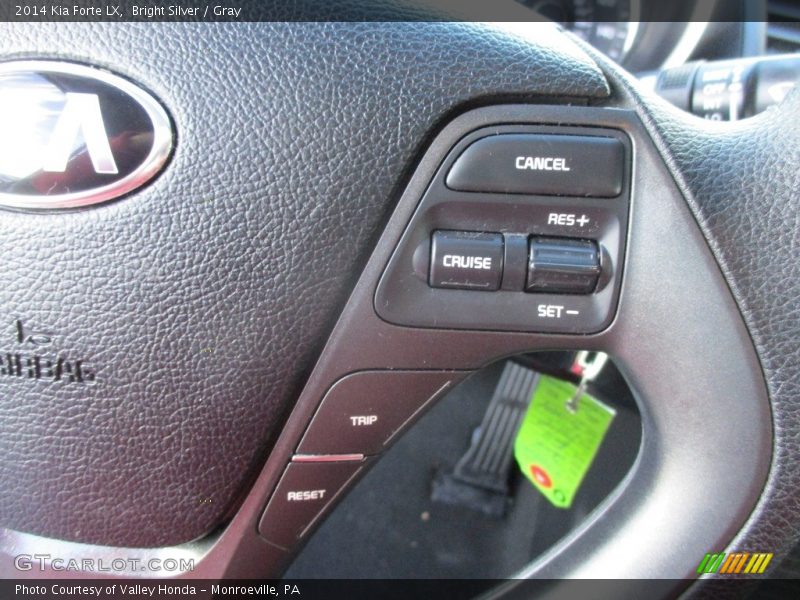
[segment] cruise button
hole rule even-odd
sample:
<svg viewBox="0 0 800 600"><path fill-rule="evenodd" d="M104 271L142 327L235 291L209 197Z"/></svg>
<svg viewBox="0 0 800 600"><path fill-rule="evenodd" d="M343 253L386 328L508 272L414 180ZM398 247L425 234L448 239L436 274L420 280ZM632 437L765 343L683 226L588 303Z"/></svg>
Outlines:
<svg viewBox="0 0 800 600"><path fill-rule="evenodd" d="M488 233L453 231L438 231L433 234L431 250L431 263L429 281L430 287L443 288L494 291L499 289L503 271L503 236L498 233Z"/></svg>
<svg viewBox="0 0 800 600"><path fill-rule="evenodd" d="M537 195L554 195L604 197L617 197L622 191L624 168L624 146L618 139L611 137L576 135L538 134L501 134L483 138L473 143L460 155L447 175L446 184L450 189L471 192L514 193Z"/></svg>
<svg viewBox="0 0 800 600"><path fill-rule="evenodd" d="M291 462L284 472L259 524L259 532L267 540L278 546L289 549L296 543L317 520L342 489L353 479L365 463L361 460L335 462Z"/></svg>

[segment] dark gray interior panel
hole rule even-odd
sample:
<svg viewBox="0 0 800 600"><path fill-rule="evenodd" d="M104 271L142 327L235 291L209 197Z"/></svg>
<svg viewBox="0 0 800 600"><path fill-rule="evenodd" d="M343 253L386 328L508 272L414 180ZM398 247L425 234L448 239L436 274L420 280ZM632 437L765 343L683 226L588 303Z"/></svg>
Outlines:
<svg viewBox="0 0 800 600"><path fill-rule="evenodd" d="M699 558L710 548L724 547L749 515L763 486L770 462L772 429L765 387L753 347L731 293L684 200L633 112L618 109L511 105L473 110L452 121L434 140L409 183L274 448L253 489L224 532L202 549L200 568L211 574L254 573L278 575L290 557L258 535L257 527L267 501L289 462L297 462L296 447L326 392L341 378L360 371L386 369L471 371L504 356L540 349L597 349L609 353L624 374L638 401L643 427L640 456L626 479L582 526L522 573L527 577L692 577ZM446 153L469 132L502 123L549 125L562 123L620 130L630 139L632 163L630 216L617 315L604 331L590 335L524 333L407 327L390 323L376 315L374 302L377 283ZM678 544L682 552L663 553L663 547ZM637 560L619 560L632 554Z"/></svg>

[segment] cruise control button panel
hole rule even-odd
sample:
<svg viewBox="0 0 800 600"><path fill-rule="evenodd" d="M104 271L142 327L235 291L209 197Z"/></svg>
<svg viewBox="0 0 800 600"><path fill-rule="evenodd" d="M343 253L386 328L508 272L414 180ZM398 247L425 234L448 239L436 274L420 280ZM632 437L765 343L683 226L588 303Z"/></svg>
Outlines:
<svg viewBox="0 0 800 600"><path fill-rule="evenodd" d="M492 291L499 289L503 270L503 238L501 234L493 233L453 231L438 231L433 234L431 246L430 284L432 287Z"/></svg>
<svg viewBox="0 0 800 600"><path fill-rule="evenodd" d="M353 479L364 466L364 460L346 460L342 461L292 462L286 468L268 504L259 524L259 533L266 539L276 545L288 549L292 548L321 516L327 507L347 484Z"/></svg>
<svg viewBox="0 0 800 600"><path fill-rule="evenodd" d="M447 175L446 185L453 190L472 192L488 192L572 196L613 197L620 195L623 188L625 149L621 141L613 137L577 135L520 133L488 136L471 143L458 158Z"/></svg>
<svg viewBox="0 0 800 600"><path fill-rule="evenodd" d="M568 125L528 125L500 124L475 130L452 147L420 197L415 211L383 273L375 292L374 309L381 318L393 324L416 327L586 334L600 332L613 321L619 297L630 207L633 150L627 133L612 126L576 123Z"/></svg>

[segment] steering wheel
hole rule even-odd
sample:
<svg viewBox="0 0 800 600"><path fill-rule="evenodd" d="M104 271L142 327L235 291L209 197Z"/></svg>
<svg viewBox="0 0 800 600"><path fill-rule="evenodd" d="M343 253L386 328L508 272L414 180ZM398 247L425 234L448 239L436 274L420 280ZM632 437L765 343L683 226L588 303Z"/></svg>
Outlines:
<svg viewBox="0 0 800 600"><path fill-rule="evenodd" d="M704 122L639 89L631 75L553 24L518 27L418 19L408 22L119 23L4 24L0 44L2 61L37 59L83 64L132 82L160 101L170 118L173 149L163 171L146 185L110 202L62 210L4 210L1 217L0 312L0 449L0 564L5 577L61 576L56 570L21 571L14 557L44 552L63 557L165 557L193 559L194 570L173 577L260 577L280 575L295 550L261 525L265 509L288 466L349 482L381 456L353 450L299 453L298 447L324 396L347 378L367 373L429 398L497 358L540 349L601 350L613 357L634 393L643 419L639 459L615 492L581 526L523 571L527 578L594 578L673 579L674 588L707 584L695 572L702 555L712 551L773 552L776 565L800 537L800 351L798 227L800 172L800 92L794 89L776 109L737 123ZM547 326L513 307L537 303L522 291L453 291L454 305L415 273L434 227L507 232L508 195L484 193L476 203L433 209L431 195L464 145L486 134L617 136L625 158L621 200L552 198L544 204L568 212L577 206L613 211L618 229L608 257L613 268L602 315L585 327ZM10 362L35 350L92 365L93 381L55 381L15 375ZM18 330L46 334L47 348L27 347ZM381 8L388 15L425 15L399 6ZM533 211L514 225L520 233L538 218Z"/></svg>

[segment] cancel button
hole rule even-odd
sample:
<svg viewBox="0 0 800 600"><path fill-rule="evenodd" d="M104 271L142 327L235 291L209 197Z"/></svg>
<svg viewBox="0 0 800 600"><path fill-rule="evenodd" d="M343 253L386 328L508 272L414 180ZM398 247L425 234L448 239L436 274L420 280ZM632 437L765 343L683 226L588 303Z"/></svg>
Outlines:
<svg viewBox="0 0 800 600"><path fill-rule="evenodd" d="M446 183L449 188L460 191L603 197L614 197L621 194L624 168L624 146L618 139L612 137L544 134L501 134L483 138L471 144L458 158L448 174Z"/></svg>

